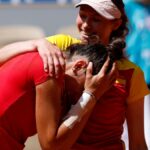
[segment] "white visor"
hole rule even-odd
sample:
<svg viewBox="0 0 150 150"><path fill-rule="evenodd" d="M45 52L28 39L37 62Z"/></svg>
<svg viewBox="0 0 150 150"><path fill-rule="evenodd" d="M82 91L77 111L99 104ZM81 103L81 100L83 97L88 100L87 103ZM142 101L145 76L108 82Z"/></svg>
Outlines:
<svg viewBox="0 0 150 150"><path fill-rule="evenodd" d="M110 0L81 0L81 2L80 2L74 6L77 7L78 7L82 5L87 5L91 7L98 13L102 16L106 18L111 20L116 19L122 18L121 17L121 13L120 11L114 3Z"/></svg>

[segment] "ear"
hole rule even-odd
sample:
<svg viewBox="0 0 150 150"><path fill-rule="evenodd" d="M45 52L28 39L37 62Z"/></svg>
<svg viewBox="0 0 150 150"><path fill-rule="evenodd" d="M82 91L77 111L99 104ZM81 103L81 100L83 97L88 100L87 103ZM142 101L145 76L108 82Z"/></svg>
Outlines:
<svg viewBox="0 0 150 150"><path fill-rule="evenodd" d="M118 29L122 23L122 19L116 19L115 21L114 19L113 28L114 31Z"/></svg>
<svg viewBox="0 0 150 150"><path fill-rule="evenodd" d="M83 60L77 60L72 67L72 69L73 73L77 76L84 74L85 74L85 71L87 67L88 63L87 61L82 59Z"/></svg>

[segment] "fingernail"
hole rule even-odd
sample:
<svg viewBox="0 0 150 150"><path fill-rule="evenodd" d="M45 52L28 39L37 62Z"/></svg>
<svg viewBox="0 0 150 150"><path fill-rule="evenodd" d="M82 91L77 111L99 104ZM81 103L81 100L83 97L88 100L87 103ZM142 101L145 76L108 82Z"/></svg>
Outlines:
<svg viewBox="0 0 150 150"><path fill-rule="evenodd" d="M47 73L49 71L46 69L43 70Z"/></svg>
<svg viewBox="0 0 150 150"><path fill-rule="evenodd" d="M50 77L53 77L53 72L49 72Z"/></svg>

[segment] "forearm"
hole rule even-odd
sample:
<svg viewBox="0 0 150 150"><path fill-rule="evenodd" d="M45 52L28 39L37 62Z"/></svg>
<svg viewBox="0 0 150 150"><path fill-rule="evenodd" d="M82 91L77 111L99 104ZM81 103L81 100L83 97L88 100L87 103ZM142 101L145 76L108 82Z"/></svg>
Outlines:
<svg viewBox="0 0 150 150"><path fill-rule="evenodd" d="M7 45L0 49L0 65L1 65L7 61L11 58L16 56L22 53L33 51L37 50L36 49L36 42L39 40L35 41L37 40L29 40L31 41L18 42Z"/></svg>
<svg viewBox="0 0 150 150"><path fill-rule="evenodd" d="M68 118L63 122L59 128L57 137L59 144L57 145L61 145L60 149L63 148L64 150L66 149L70 149L74 143L75 143L82 131L84 127L87 122L88 118L89 118L92 111L96 103L96 99L92 97L92 96L87 93L84 92L80 98L76 105L74 105L71 109L68 114ZM58 148L59 150L59 147Z"/></svg>
<svg viewBox="0 0 150 150"><path fill-rule="evenodd" d="M128 104L127 111L127 123L128 127L129 143L129 149L132 150L138 149L139 150L146 150L148 149L146 143L144 133L144 98L140 98L142 99L137 100L134 102L130 104Z"/></svg>
<svg viewBox="0 0 150 150"><path fill-rule="evenodd" d="M59 128L58 133L56 138L56 142L54 146L54 148L58 149L59 150L67 150L71 148L76 141L80 135L82 131L90 116L91 112L91 109L90 111L86 113L86 114L82 119L80 122L76 122L76 124L71 128L66 127L62 122L61 126ZM55 147L57 144L57 148Z"/></svg>
<svg viewBox="0 0 150 150"><path fill-rule="evenodd" d="M71 129L67 127L62 123L58 130L57 135L54 135L56 136L52 138L54 139L52 139L47 136L47 140L46 138L44 138L42 143L39 137L40 143L42 150L49 150L53 149L62 150L69 150L76 141L81 133L90 115L90 112L88 113L84 117L81 122L76 123L76 125Z"/></svg>
<svg viewBox="0 0 150 150"><path fill-rule="evenodd" d="M84 87L85 91L86 89L86 94L82 94L81 98L79 100L76 105L71 108L68 115L69 117L61 124L60 125L61 116L61 112L60 110L62 105L60 104L62 103L61 98L61 93L58 93L56 87L54 87L51 83L51 88L48 88L45 83L43 86L39 86L36 88L36 92L38 95L36 99L36 112L37 130L42 149L47 150L53 149L62 150L70 149L78 138L82 131L88 119L96 104L97 100L99 100L104 93L111 87L114 82L114 76L116 79L116 69L114 64L113 68L110 73L105 74L106 69L108 65L109 61L107 61L97 75L92 76L92 63L89 63L89 64L86 71L86 79ZM91 92L89 96L87 91ZM95 96L92 95L93 92ZM57 96L60 95L60 97Z"/></svg>
<svg viewBox="0 0 150 150"><path fill-rule="evenodd" d="M142 143L142 145L138 144L140 145L134 145L133 147L133 144L129 144L129 150L148 150L147 146L145 145L147 144L143 145Z"/></svg>
<svg viewBox="0 0 150 150"><path fill-rule="evenodd" d="M83 103L83 100L80 104L79 102L81 99L77 102L77 104L73 106L69 112L67 119L56 129L56 132L52 132L48 130L52 127L44 126L44 134L42 132L43 128L43 127L38 126L38 133L42 133L42 134L39 134L39 139L43 150L55 149L59 150L63 150L70 149L75 142L79 136L85 125L96 103L95 99L93 99L90 95L89 97L91 98L89 102ZM80 109L79 106L84 107ZM41 117L40 121L42 119ZM49 133L51 132L52 134ZM46 128L47 127L47 131ZM40 130L41 128L42 130Z"/></svg>

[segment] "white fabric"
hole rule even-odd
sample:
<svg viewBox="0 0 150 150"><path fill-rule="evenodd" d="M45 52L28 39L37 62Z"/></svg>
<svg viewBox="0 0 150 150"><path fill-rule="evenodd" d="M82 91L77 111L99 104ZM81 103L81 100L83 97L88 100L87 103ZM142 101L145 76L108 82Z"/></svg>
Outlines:
<svg viewBox="0 0 150 150"><path fill-rule="evenodd" d="M146 141L148 148L148 150L150 150L150 94L146 96L145 97L145 98L144 109L145 107L144 112L144 122L145 126L144 124L145 131L145 135Z"/></svg>
<svg viewBox="0 0 150 150"><path fill-rule="evenodd" d="M121 13L120 11L114 3L110 0L81 0L81 2L80 2L74 6L77 7L78 7L82 5L87 5L91 7L102 16L106 18L111 20L114 19L119 19L121 17Z"/></svg>
<svg viewBox="0 0 150 150"><path fill-rule="evenodd" d="M144 104L144 123L145 137L148 149L149 150L150 150L150 94L146 96L145 95ZM128 135L128 131L127 124L125 121L124 126L124 131L122 135L122 139L125 143L126 147L126 150L129 150L129 146Z"/></svg>
<svg viewBox="0 0 150 150"><path fill-rule="evenodd" d="M67 118L63 123L66 127L71 128L73 128L74 125L81 120L84 115L92 105L92 104L96 103L95 99L94 99L92 95L91 97L91 94L84 92L76 104L72 106L67 116Z"/></svg>

